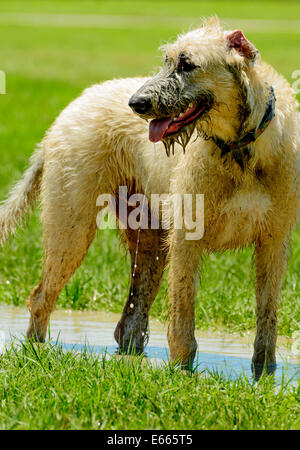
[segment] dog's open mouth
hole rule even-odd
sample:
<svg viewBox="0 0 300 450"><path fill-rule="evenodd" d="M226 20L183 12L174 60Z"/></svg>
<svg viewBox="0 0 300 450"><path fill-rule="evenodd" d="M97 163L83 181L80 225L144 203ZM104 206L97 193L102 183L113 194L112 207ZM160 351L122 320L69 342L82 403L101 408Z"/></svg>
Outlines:
<svg viewBox="0 0 300 450"><path fill-rule="evenodd" d="M159 119L154 119L150 121L149 128L149 140L155 143L166 137L177 133L180 129L194 121L196 119L200 117L208 107L208 105L198 104L190 104L187 110L179 115L178 117L170 118L172 117L167 117Z"/></svg>

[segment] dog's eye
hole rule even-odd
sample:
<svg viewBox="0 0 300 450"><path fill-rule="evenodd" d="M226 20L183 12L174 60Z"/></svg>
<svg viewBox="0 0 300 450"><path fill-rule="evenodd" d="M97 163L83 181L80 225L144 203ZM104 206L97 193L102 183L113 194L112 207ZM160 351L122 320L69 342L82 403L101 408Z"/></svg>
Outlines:
<svg viewBox="0 0 300 450"><path fill-rule="evenodd" d="M190 61L184 58L181 58L179 62L178 69L179 71L184 72L190 72L194 70L197 66Z"/></svg>

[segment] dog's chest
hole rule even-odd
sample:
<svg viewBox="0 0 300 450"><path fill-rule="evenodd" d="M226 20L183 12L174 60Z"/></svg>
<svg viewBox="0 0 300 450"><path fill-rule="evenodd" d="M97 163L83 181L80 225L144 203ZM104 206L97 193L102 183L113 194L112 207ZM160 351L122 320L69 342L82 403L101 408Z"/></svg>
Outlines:
<svg viewBox="0 0 300 450"><path fill-rule="evenodd" d="M269 218L272 208L272 204L270 196L258 185L250 187L245 186L233 192L233 195L228 198L220 200L219 204L215 208L213 213L211 210L211 221L208 216L207 226L205 232L207 244L212 250L233 249L251 245L262 233L268 230Z"/></svg>

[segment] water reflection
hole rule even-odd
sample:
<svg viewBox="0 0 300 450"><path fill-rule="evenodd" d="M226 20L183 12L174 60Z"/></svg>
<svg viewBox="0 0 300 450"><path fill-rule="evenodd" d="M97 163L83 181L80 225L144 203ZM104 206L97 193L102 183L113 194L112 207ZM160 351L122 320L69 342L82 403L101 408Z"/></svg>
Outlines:
<svg viewBox="0 0 300 450"><path fill-rule="evenodd" d="M120 315L98 312L62 311L52 313L50 325L50 334L52 342L58 339L64 349L69 350L80 351L87 345L90 351L100 354L114 355L118 349L113 337L114 330ZM198 351L194 366L199 370L219 371L231 378L236 378L243 373L251 379L251 369L250 364L253 345L253 335L247 335L243 337L221 333L209 333L197 332ZM27 310L9 305L0 305L0 333L7 343L14 337L23 338L28 324L29 314ZM165 364L168 360L169 354L166 336L166 328L156 320L151 320L149 343L146 349L146 355L151 363L160 366ZM276 379L280 382L283 372L285 379L298 380L300 373L300 357L292 353L287 344L291 347L291 341L280 337L277 352L277 358L278 364L276 372Z"/></svg>

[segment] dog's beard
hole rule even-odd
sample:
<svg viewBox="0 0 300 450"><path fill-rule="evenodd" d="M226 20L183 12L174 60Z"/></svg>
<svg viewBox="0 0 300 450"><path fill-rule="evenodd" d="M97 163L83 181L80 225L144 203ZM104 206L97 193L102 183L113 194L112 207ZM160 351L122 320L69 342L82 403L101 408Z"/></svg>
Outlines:
<svg viewBox="0 0 300 450"><path fill-rule="evenodd" d="M210 117L207 113L206 115L201 117L201 119L192 122L184 127L177 133L163 138L162 141L164 145L166 153L169 158L171 151L174 156L174 148L176 143L180 145L185 153L186 148L191 139L192 135L195 134L195 138L193 142L200 138L205 140L209 140L213 135L213 129L212 122Z"/></svg>
<svg viewBox="0 0 300 450"><path fill-rule="evenodd" d="M182 148L184 153L185 153L186 148L194 132L196 125L195 121L194 123L189 124L181 129L180 132L173 135L168 136L162 139L163 144L164 144L167 156L169 157L171 153L171 151L174 156L174 151L175 143L179 144Z"/></svg>

